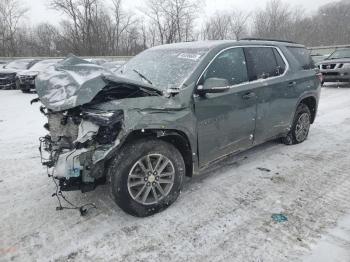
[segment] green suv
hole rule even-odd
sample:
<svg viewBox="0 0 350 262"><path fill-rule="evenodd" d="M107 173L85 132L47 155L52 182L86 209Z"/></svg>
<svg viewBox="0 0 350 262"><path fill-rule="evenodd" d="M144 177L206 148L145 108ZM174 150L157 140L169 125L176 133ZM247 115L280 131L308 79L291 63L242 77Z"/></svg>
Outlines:
<svg viewBox="0 0 350 262"><path fill-rule="evenodd" d="M320 75L304 46L289 42L249 39L238 41L211 41L182 43L159 46L144 51L123 65L117 74L72 56L37 77L36 86L42 106L41 111L49 118L45 128L50 132L40 139L44 165L48 167L52 176L57 180L61 191L80 189L84 192L94 189L98 184L110 182L111 191L116 203L127 213L137 216L147 216L163 210L174 202L180 193L185 176L197 175L210 164L230 154L243 151L270 140L279 138L288 145L301 143L307 139L310 126L315 119L320 93Z"/></svg>

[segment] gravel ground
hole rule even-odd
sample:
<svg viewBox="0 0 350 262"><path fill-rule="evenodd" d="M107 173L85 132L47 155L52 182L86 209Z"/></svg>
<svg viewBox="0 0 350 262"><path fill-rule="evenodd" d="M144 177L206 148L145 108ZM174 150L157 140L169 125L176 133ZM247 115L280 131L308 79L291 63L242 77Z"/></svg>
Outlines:
<svg viewBox="0 0 350 262"><path fill-rule="evenodd" d="M306 142L296 146L287 146L274 142L270 142L236 156L228 158L206 171L200 176L187 181L179 200L165 211L149 218L134 218L121 211L108 196L108 186L102 186L90 193L71 192L67 194L68 199L79 205L92 201L98 206L82 218L76 210L55 211L56 200L50 196L56 189L40 164L38 149L38 137L46 133L42 126L46 120L38 111L38 104L32 106L28 103L36 95L26 95L16 91L0 91L0 261L205 261L323 261L325 248L334 252L327 252L330 257L327 262L336 261L349 262L350 256L350 88L324 87L318 116ZM282 223L274 222L270 216L275 213L283 213L289 220Z"/></svg>

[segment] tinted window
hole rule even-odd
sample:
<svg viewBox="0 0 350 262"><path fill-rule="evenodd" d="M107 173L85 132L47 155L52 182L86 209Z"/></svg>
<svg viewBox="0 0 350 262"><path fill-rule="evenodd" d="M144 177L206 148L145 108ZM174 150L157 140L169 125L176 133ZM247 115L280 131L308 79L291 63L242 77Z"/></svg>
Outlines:
<svg viewBox="0 0 350 262"><path fill-rule="evenodd" d="M220 78L228 80L230 85L236 85L248 81L248 75L246 66L246 62L243 50L242 48L233 48L223 52L212 62L204 75L204 80L210 78Z"/></svg>
<svg viewBox="0 0 350 262"><path fill-rule="evenodd" d="M274 52L277 63L277 66L278 74L281 75L285 72L286 68L286 65L283 59L280 54L277 50L278 49L273 48L273 52Z"/></svg>
<svg viewBox="0 0 350 262"><path fill-rule="evenodd" d="M248 48L245 48L245 52L248 65L249 77L251 81L259 79L264 79L275 76L279 75L278 70L278 65L272 48L268 47L252 47Z"/></svg>
<svg viewBox="0 0 350 262"><path fill-rule="evenodd" d="M314 69L315 67L315 65L310 55L310 53L306 48L294 47L288 47L288 48L299 63L302 69L308 70L309 69Z"/></svg>

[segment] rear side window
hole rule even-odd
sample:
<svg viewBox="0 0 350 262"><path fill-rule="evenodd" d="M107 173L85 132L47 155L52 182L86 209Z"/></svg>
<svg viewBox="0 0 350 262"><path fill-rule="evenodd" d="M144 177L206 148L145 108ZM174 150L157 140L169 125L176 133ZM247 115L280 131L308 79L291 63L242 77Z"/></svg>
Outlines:
<svg viewBox="0 0 350 262"><path fill-rule="evenodd" d="M315 67L315 65L311 57L310 53L306 48L296 47L288 47L289 50L293 55L299 63L302 69L307 70L316 68Z"/></svg>
<svg viewBox="0 0 350 262"><path fill-rule="evenodd" d="M249 77L251 81L273 77L280 75L279 65L283 68L283 73L285 69L285 65L281 57L282 61L278 62L276 56L274 52L274 48L268 47L250 47L245 49L245 53L248 66Z"/></svg>

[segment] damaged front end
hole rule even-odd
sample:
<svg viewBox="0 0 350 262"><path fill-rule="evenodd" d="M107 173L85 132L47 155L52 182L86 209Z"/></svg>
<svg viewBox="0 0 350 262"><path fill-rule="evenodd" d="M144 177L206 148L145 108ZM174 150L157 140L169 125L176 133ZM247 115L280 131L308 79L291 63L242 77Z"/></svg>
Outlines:
<svg viewBox="0 0 350 262"><path fill-rule="evenodd" d="M59 186L62 191L79 190L83 192L89 191L94 189L96 185L104 182L105 178L105 156L111 149L116 147L118 143L117 137L121 129L123 120L123 111L103 111L91 109L77 108L72 109L61 112L55 112L51 110L42 108L42 112L48 117L48 123L44 126L50 133L40 139L40 148L42 159L42 164L51 169L51 174L59 180Z"/></svg>
<svg viewBox="0 0 350 262"><path fill-rule="evenodd" d="M36 88L38 96L36 100L42 102L41 112L47 117L48 121L44 126L50 133L40 139L40 150L42 157L42 164L48 168L50 175L59 180L60 191L80 190L84 192L92 190L99 184L104 183L106 179L106 171L110 160L130 133L134 130L144 128L137 126L143 120L147 122L146 126L152 128L159 126L151 123L159 123L159 114L167 111L170 117L184 117L181 113L177 114L174 112L182 112L183 106L170 100L162 91L147 83L133 80L114 74L100 66L94 65L71 55L56 66L39 74L36 80Z"/></svg>

